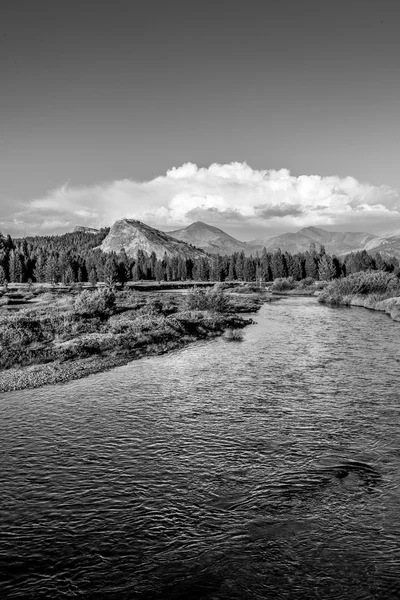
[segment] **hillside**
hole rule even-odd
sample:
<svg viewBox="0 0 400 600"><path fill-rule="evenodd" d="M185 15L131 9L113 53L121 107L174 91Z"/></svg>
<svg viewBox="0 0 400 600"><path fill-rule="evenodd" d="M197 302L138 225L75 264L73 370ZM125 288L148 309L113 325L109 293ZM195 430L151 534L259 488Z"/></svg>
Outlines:
<svg viewBox="0 0 400 600"><path fill-rule="evenodd" d="M186 243L192 244L208 253L225 255L229 255L235 252L247 251L250 250L247 244L236 239L218 228L199 221L197 221L185 228L167 232L169 236Z"/></svg>
<svg viewBox="0 0 400 600"><path fill-rule="evenodd" d="M136 258L140 249L149 256L153 251L158 259L162 259L166 253L168 257L178 256L195 259L204 254L202 250L191 246L187 243L180 241L161 231L151 227L137 220L129 219L123 219L114 223L109 233L102 243L100 247L103 252L119 252L124 248L128 257Z"/></svg>
<svg viewBox="0 0 400 600"><path fill-rule="evenodd" d="M379 252L383 258L388 257L394 256L400 260L400 233L395 234L377 238L374 243L367 244L365 248L369 253L373 255Z"/></svg>

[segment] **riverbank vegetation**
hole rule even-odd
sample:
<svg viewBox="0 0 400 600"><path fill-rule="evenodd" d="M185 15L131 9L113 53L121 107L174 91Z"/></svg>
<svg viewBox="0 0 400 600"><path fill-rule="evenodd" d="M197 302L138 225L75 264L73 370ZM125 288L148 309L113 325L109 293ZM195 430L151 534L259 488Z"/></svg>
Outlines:
<svg viewBox="0 0 400 600"><path fill-rule="evenodd" d="M0 390L19 389L23 387L36 387L50 382L65 381L146 355L162 353L192 341L222 334L227 329L238 330L253 321L235 315L239 311L258 310L263 300L257 301L244 297L242 302L232 298L217 286L206 291L194 289L188 294L168 294L164 295L136 293L128 290L118 291L107 288L58 295L47 292L38 297L38 302L33 307L15 312L3 312L0 316Z"/></svg>
<svg viewBox="0 0 400 600"><path fill-rule="evenodd" d="M318 299L320 302L333 305L354 306L360 306L374 310L383 311L390 315L395 321L400 321L400 279L393 274L381 271L371 272L364 272L356 273L344 278L333 281L322 291Z"/></svg>

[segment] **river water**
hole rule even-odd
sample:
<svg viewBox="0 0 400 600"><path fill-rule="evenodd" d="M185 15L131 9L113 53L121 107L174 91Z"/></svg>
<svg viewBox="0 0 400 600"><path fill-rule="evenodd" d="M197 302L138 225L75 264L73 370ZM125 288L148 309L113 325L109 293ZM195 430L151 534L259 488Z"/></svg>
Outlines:
<svg viewBox="0 0 400 600"><path fill-rule="evenodd" d="M196 344L169 355L144 359L114 370L60 386L0 395L1 480L0 485L0 596L4 598L53 599L64 598L107 599L291 599L398 599L400 586L400 444L399 411L400 325L385 315L361 309L335 309L320 305L312 298L289 298L264 305L256 317L257 323L245 329L243 342L227 342L220 338Z"/></svg>

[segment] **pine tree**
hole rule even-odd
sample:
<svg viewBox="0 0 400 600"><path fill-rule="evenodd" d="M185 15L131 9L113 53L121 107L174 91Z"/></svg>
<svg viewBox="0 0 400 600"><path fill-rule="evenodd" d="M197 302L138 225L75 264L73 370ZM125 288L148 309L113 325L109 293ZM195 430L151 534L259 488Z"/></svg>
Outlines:
<svg viewBox="0 0 400 600"><path fill-rule="evenodd" d="M234 260L233 256L232 256L229 262L228 279L229 281L233 281L236 279L236 275L234 265Z"/></svg>
<svg viewBox="0 0 400 600"><path fill-rule="evenodd" d="M321 258L319 262L319 280L324 281L330 281L335 278L336 274L336 270L331 257L325 254Z"/></svg>
<svg viewBox="0 0 400 600"><path fill-rule="evenodd" d="M96 285L98 280L97 277L97 273L95 267L92 267L89 272L89 281L93 287L94 286Z"/></svg>
<svg viewBox="0 0 400 600"><path fill-rule="evenodd" d="M245 262L244 260L243 277L246 282L255 281L256 275L255 261L254 261L253 257L246 257Z"/></svg>
<svg viewBox="0 0 400 600"><path fill-rule="evenodd" d="M45 264L46 262L43 254L40 252L37 257L36 260L34 272L33 272L36 282L41 283L45 282Z"/></svg>
<svg viewBox="0 0 400 600"><path fill-rule="evenodd" d="M71 265L68 265L65 270L65 271L62 276L62 279L64 283L75 283L76 281L74 272Z"/></svg>
<svg viewBox="0 0 400 600"><path fill-rule="evenodd" d="M236 255L235 268L236 275L238 280L243 280L244 278L244 268L245 258L244 251L241 251L240 253Z"/></svg>
<svg viewBox="0 0 400 600"><path fill-rule="evenodd" d="M271 266L273 279L279 278L283 278L287 277L287 270L283 255L280 248L272 255Z"/></svg>
<svg viewBox="0 0 400 600"><path fill-rule="evenodd" d="M162 261L158 260L157 261L155 265L155 279L159 282L163 281L165 278L165 270L163 266Z"/></svg>
<svg viewBox="0 0 400 600"><path fill-rule="evenodd" d="M318 279L318 262L316 256L317 256L315 251L310 250L310 252L306 252L305 259L305 275L316 280Z"/></svg>
<svg viewBox="0 0 400 600"><path fill-rule="evenodd" d="M9 272L10 282L14 283L17 282L22 282L22 275L23 275L21 259L19 253L15 250L11 250L9 257Z"/></svg>
<svg viewBox="0 0 400 600"><path fill-rule="evenodd" d="M118 267L115 259L113 255L108 255L104 267L103 274L104 278L104 282L109 288L113 287L118 280Z"/></svg>
<svg viewBox="0 0 400 600"><path fill-rule="evenodd" d="M55 284L58 280L58 262L56 256L52 253L47 259L45 267L45 282Z"/></svg>

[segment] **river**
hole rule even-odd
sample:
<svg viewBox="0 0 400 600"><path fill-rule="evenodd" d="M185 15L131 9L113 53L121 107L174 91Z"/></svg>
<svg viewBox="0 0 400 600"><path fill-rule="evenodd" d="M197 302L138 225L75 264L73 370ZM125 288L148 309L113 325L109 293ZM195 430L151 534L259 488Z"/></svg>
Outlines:
<svg viewBox="0 0 400 600"><path fill-rule="evenodd" d="M62 598L163 600L288 599L397 599L400 586L400 361L399 325L384 314L361 309L331 308L317 303L314 298L287 298L263 306L255 318L258 323L245 329L243 342L226 342L222 338L196 343L172 354L139 360L114 370L58 386L1 394L0 399L1 482L0 487L0 597L37 600Z"/></svg>

